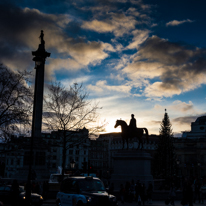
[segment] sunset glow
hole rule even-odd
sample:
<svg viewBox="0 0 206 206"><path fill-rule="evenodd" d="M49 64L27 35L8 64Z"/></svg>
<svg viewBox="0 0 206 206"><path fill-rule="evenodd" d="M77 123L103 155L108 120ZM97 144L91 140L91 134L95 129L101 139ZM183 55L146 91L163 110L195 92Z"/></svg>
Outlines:
<svg viewBox="0 0 206 206"><path fill-rule="evenodd" d="M128 123L133 113L139 126L148 128L150 134L158 134L161 122L166 108L175 134L180 134L182 130L190 130L190 124L199 116L205 115L206 64L206 45L205 10L206 2L168 0L169 1L125 0L91 1L51 1L48 5L48 1L28 1L10 0L8 1L1 1L0 6L1 13L0 24L2 31L0 35L1 46L0 53L0 62L13 70L22 70L26 69L35 72L31 51L35 50L39 44L40 31L44 29L45 49L52 54L46 61L45 70L45 87L52 81L60 81L63 85L68 86L74 83L82 83L89 94L89 100L99 102L100 110L100 120L107 120L106 132L121 132L120 128L114 128L115 121L121 118Z"/></svg>

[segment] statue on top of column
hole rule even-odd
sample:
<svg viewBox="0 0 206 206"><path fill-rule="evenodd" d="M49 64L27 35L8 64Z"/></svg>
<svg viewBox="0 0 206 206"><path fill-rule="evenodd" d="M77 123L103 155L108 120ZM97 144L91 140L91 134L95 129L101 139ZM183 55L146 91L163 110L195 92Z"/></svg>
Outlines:
<svg viewBox="0 0 206 206"><path fill-rule="evenodd" d="M41 33L39 37L41 42L41 44L45 45L43 44L45 44L44 38L43 40L44 36L43 30L41 30Z"/></svg>

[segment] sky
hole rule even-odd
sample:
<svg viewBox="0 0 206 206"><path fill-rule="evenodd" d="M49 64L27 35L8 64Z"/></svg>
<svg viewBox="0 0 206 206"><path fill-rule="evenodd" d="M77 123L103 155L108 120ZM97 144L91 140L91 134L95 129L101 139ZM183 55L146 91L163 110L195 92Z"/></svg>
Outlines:
<svg viewBox="0 0 206 206"><path fill-rule="evenodd" d="M89 93L89 98L98 103L101 108L100 113L99 124L105 120L109 123L106 127L106 132L119 132L120 128L115 129L114 126L117 119L125 120L128 124L133 113L137 121L137 127L145 127L149 130L149 134L159 134L160 125L166 109L171 122L174 134L179 137L182 131L191 131L191 122L195 121L197 117L206 115L205 101L206 79L206 38L205 15L206 1L198 0L94 0L0 0L0 62L13 70L29 70L34 72L34 65L32 51L36 51L40 42L39 38L41 29L44 31L45 49L52 54L46 61L45 72L45 85L52 81L59 81L66 86L76 83L83 85Z"/></svg>

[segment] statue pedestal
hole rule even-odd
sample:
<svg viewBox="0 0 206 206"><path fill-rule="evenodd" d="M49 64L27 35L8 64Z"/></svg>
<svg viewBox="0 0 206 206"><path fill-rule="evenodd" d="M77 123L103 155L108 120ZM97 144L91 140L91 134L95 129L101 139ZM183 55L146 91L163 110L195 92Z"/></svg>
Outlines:
<svg viewBox="0 0 206 206"><path fill-rule="evenodd" d="M131 180L137 181L139 179L140 183L144 183L147 188L150 181L153 185L153 178L151 174L151 160L152 158L150 154L145 152L144 150L118 150L113 156L113 165L114 173L112 174L110 182L112 183L113 181L115 189L119 189L121 184L125 185L127 181L131 182Z"/></svg>

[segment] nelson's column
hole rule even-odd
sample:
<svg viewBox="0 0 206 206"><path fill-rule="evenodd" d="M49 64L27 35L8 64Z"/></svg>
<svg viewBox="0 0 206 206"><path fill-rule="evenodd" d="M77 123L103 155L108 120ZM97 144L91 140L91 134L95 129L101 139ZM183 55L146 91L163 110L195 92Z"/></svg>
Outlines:
<svg viewBox="0 0 206 206"><path fill-rule="evenodd" d="M45 44L43 30L41 30L40 41L41 41L37 50L38 51L33 51L32 54L34 56L33 61L35 61L36 76L35 79L35 85L34 102L33 111L32 130L32 136L35 138L39 138L41 137L42 117L43 100L44 80L44 69L46 57L50 57L50 53L46 52L45 48Z"/></svg>
<svg viewBox="0 0 206 206"><path fill-rule="evenodd" d="M47 148L46 146L41 139L42 118L43 104L44 77L44 70L45 62L46 58L50 56L50 53L46 52L45 47L44 34L42 29L39 39L40 37L40 42L39 46L37 50L32 52L33 57L34 55L33 61L35 61L35 65L36 73L35 80L34 99L33 106L32 129L30 146L29 155L29 168L27 182L26 193L26 197L28 205L30 205L31 201L31 180L33 180L37 178L39 180L44 178L44 176L47 172L46 163L45 165ZM25 148L25 149L27 153L29 148ZM25 166L27 165L25 160ZM25 159L26 157L28 155L25 155Z"/></svg>

